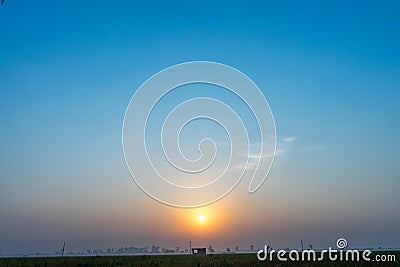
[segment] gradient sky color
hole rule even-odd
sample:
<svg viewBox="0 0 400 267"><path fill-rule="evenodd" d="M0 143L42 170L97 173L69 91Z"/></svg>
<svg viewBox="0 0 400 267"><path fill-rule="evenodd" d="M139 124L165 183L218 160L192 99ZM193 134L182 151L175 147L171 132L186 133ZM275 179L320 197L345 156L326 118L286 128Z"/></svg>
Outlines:
<svg viewBox="0 0 400 267"><path fill-rule="evenodd" d="M363 1L256 2L235 3L206 1L190 4L185 2L137 4L132 1L6 1L0 13L0 254L46 251L52 252L60 248L65 240L68 251L127 246L144 246L187 247L190 239L195 246L212 245L219 250L237 246L244 249L253 244L258 248L267 243L274 247L298 248L301 239L317 248L333 246L337 238L346 237L350 247L400 247L399 177L400 123L400 1L367 2ZM121 130L125 110L136 88L153 74L169 66L191 60L209 60L231 65L247 74L261 88L269 102L276 121L278 144L278 156L267 181L256 194L247 195L247 182L243 182L228 196L213 205L198 209L178 209L163 205L146 196L131 179L122 155ZM196 220L203 213L208 222L200 225Z"/></svg>

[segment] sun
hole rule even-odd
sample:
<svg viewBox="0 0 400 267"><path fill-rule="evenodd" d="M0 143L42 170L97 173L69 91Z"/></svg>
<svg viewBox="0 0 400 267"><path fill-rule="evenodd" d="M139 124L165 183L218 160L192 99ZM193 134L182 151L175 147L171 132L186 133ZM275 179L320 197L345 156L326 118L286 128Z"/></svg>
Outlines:
<svg viewBox="0 0 400 267"><path fill-rule="evenodd" d="M200 215L198 218L198 221L201 223L205 222L205 216L204 215Z"/></svg>

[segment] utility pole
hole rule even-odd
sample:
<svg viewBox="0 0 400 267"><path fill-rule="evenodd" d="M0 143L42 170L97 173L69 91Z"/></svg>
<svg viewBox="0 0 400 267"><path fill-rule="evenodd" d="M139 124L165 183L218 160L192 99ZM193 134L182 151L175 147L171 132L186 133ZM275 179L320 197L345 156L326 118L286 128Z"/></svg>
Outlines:
<svg viewBox="0 0 400 267"><path fill-rule="evenodd" d="M303 253L303 240L301 240L301 250Z"/></svg>
<svg viewBox="0 0 400 267"><path fill-rule="evenodd" d="M64 256L65 248L65 242L64 242L62 250L62 258Z"/></svg>
<svg viewBox="0 0 400 267"><path fill-rule="evenodd" d="M191 241L189 241L189 254L192 254L191 245Z"/></svg>

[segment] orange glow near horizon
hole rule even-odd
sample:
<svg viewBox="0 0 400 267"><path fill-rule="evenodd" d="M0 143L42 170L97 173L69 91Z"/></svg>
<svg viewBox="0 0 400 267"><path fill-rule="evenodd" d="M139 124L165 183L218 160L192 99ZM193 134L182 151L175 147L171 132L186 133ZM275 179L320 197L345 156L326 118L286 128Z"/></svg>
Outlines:
<svg viewBox="0 0 400 267"><path fill-rule="evenodd" d="M162 206L156 206L160 209L160 213L157 213L156 218L149 223L149 221L144 222L143 228L152 229L152 234L162 236L166 238L172 235L177 240L191 240L195 244L199 246L207 246L213 243L217 243L224 238L232 236L231 232L237 230L239 226L243 223L234 211L238 208L238 205L232 205L225 201L221 201L212 205L195 208L186 209L180 208L175 208L171 207L166 209ZM164 230L168 226L168 232Z"/></svg>
<svg viewBox="0 0 400 267"><path fill-rule="evenodd" d="M203 231L211 231L216 225L215 216L213 216L213 213L210 208L200 208L191 211L190 220L190 224L191 224L190 228Z"/></svg>
<svg viewBox="0 0 400 267"><path fill-rule="evenodd" d="M223 219L219 214L222 214L215 208L217 207L208 206L194 209L186 210L181 210L179 216L181 223L182 228L180 229L188 233L202 236L204 235L217 233L219 229Z"/></svg>

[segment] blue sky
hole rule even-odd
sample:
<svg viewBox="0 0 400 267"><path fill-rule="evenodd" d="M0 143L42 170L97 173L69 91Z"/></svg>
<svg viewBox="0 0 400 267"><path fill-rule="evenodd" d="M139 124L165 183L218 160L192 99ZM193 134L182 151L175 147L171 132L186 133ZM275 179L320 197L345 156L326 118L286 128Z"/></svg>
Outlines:
<svg viewBox="0 0 400 267"><path fill-rule="evenodd" d="M230 65L244 72L258 84L268 100L276 121L279 154L268 181L257 194L249 196L238 189L216 206L233 210L229 215L231 227L217 235L211 232L198 239L204 245L214 244L222 248L238 245L246 248L251 242L260 246L267 241L282 247L295 246L302 237L321 247L330 245L343 234L355 246L400 246L397 227L400 222L398 189L400 93L400 5L398 1L368 2L325 1L265 3L204 2L193 4L182 2L141 5L128 1L65 2L43 1L6 1L0 8L0 219L0 253L51 251L66 239L71 250L122 245L150 245L157 242L169 246L186 242L191 233L163 233L156 221L174 224L182 212L155 202L138 189L131 179L124 163L121 144L121 130L124 112L135 90L151 75L171 65L192 60L210 60ZM260 202L273 204L261 212L255 212L253 205ZM238 229L253 229L246 235L236 234ZM254 219L246 222L238 213ZM154 211L148 215L144 210Z"/></svg>

